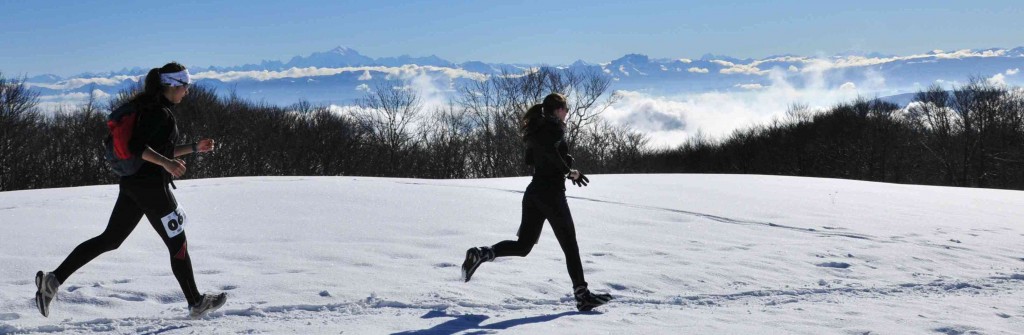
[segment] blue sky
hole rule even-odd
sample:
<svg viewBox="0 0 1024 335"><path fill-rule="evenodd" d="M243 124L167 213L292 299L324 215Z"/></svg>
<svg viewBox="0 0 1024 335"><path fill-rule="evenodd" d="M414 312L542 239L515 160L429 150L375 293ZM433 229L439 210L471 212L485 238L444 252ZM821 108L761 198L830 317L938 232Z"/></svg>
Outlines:
<svg viewBox="0 0 1024 335"><path fill-rule="evenodd" d="M827 55L851 50L901 54L923 53L928 50L1024 46L1023 6L1013 1L771 1L382 1L170 1L150 3L111 1L48 1L0 0L0 71L6 75L75 74L87 71L107 71L136 66L152 67L174 59L190 66L237 65L265 60L287 60L293 57L345 45L371 57L436 55L455 62L478 60L489 62L567 64L579 59L603 63L631 52L658 58L696 58L706 53L757 58L778 54Z"/></svg>

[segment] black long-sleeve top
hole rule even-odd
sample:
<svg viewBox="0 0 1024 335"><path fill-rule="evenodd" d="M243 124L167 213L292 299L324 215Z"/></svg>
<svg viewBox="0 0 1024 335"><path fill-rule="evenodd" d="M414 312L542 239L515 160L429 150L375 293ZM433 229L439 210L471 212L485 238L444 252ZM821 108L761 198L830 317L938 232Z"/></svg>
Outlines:
<svg viewBox="0 0 1024 335"><path fill-rule="evenodd" d="M574 161L569 154L569 149L565 139L565 125L554 117L544 117L536 121L535 124L528 129L525 138L527 146L525 161L534 167L533 178L533 183L543 186L554 186L564 189L566 175L570 172Z"/></svg>
<svg viewBox="0 0 1024 335"><path fill-rule="evenodd" d="M174 104L161 95L159 104L140 103L132 107L138 108L136 124L128 144L130 153L141 156L147 147L151 148L156 152L170 159L174 158L175 144L178 138L178 131L172 109ZM159 165L146 161L136 174L124 178L132 180L157 180L170 181L170 175Z"/></svg>

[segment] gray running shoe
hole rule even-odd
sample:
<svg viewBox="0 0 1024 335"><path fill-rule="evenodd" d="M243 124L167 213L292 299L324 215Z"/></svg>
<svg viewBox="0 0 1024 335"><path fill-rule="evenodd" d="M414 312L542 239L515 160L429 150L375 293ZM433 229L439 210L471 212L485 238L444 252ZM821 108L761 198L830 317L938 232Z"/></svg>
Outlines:
<svg viewBox="0 0 1024 335"><path fill-rule="evenodd" d="M199 319L216 310L223 306L226 302L227 296L224 292L216 294L204 294L201 300L194 305L189 306L189 314L192 319Z"/></svg>

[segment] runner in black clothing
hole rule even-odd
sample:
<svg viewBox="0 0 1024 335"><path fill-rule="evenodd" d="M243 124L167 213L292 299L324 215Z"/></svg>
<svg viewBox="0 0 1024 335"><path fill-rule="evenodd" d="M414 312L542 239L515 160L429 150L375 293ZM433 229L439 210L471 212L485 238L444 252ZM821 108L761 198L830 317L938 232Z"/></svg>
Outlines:
<svg viewBox="0 0 1024 335"><path fill-rule="evenodd" d="M568 153L568 147L564 138L565 130L565 119L568 113L568 107L564 96L554 93L547 96L542 103L531 107L524 117L522 127L527 148L525 158L527 164L534 166L533 179L526 189L522 203L522 220L516 241L502 241L490 247L469 248L462 268L464 280L468 282L479 265L498 257L515 256L526 257L538 241L545 219L549 222L565 255L569 274L572 281L578 310L588 311L613 299L609 294L592 294L587 288L577 243L574 225L565 195L565 180L570 179L577 186L586 186L590 180L577 170L572 169L573 159Z"/></svg>
<svg viewBox="0 0 1024 335"><path fill-rule="evenodd" d="M161 68L153 68L145 77L144 90L120 108L134 108L138 117L128 147L133 155L140 155L146 163L133 175L122 177L119 183L120 191L107 226L103 233L80 244L54 272L39 272L36 277L38 306L44 317L49 315L49 303L57 294L59 285L65 282L71 274L102 253L117 249L134 229L142 217L146 216L169 250L172 271L184 293L192 317L197 318L220 307L226 300L226 294L200 294L195 283L184 230L186 219L185 213L179 207L168 185L173 177L181 177L186 171L184 161L175 158L185 154L212 151L215 145L213 139L205 139L193 144L175 145L178 135L173 108L187 94L190 81L188 71L181 64L171 62Z"/></svg>

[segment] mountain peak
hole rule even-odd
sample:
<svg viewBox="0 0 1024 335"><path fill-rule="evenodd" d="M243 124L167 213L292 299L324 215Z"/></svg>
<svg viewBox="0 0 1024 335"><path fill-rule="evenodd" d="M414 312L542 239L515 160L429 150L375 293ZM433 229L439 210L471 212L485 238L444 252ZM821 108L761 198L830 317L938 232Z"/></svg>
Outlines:
<svg viewBox="0 0 1024 335"><path fill-rule="evenodd" d="M743 61L743 60L733 57L721 55L718 55L710 53L705 53L700 59L700 61L706 61L704 62L715 60L722 60L734 63L738 63Z"/></svg>
<svg viewBox="0 0 1024 335"><path fill-rule="evenodd" d="M359 55L359 52L351 48L344 46L339 46L335 48L328 51L326 52L328 53L344 55L348 55L352 54L355 55Z"/></svg>
<svg viewBox="0 0 1024 335"><path fill-rule="evenodd" d="M618 59L613 61L613 63L619 63L623 62L637 64L643 64L651 62L647 55L639 54L628 54Z"/></svg>
<svg viewBox="0 0 1024 335"><path fill-rule="evenodd" d="M295 56L288 63L284 65L285 68L292 67L339 67L354 66L369 65L373 63L373 59L360 54L356 50L342 46L340 46L325 52L314 52L307 57Z"/></svg>
<svg viewBox="0 0 1024 335"><path fill-rule="evenodd" d="M853 57L853 56L869 58L889 58L896 57L895 55L885 54L879 52L858 50L850 50L841 52L835 54L834 57Z"/></svg>
<svg viewBox="0 0 1024 335"><path fill-rule="evenodd" d="M570 65L570 67L584 67L593 65L581 59L578 60L577 60Z"/></svg>

